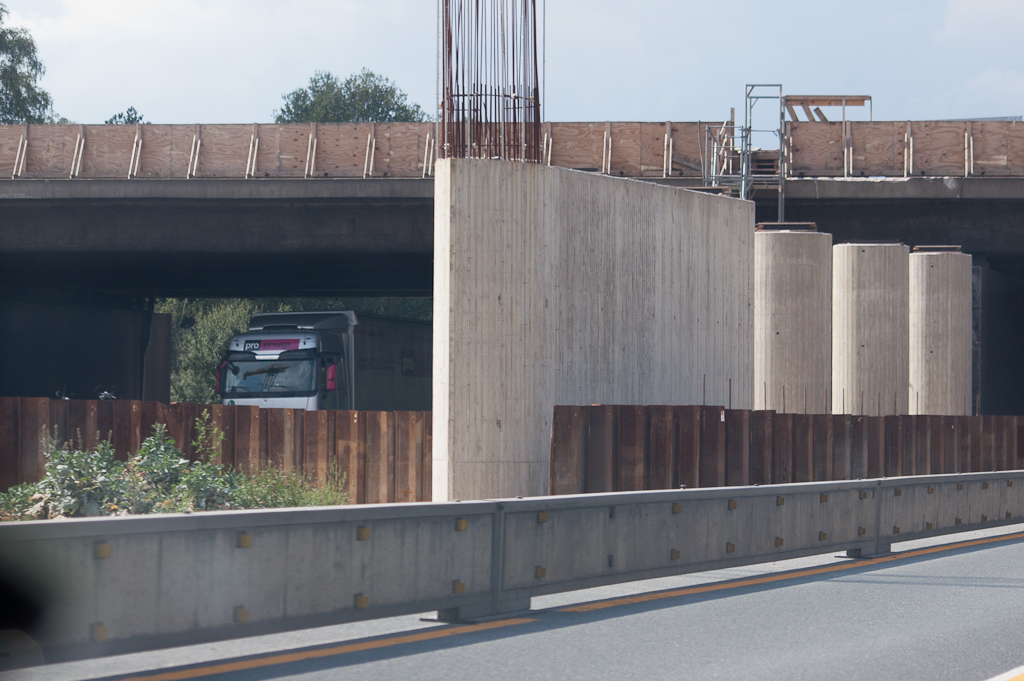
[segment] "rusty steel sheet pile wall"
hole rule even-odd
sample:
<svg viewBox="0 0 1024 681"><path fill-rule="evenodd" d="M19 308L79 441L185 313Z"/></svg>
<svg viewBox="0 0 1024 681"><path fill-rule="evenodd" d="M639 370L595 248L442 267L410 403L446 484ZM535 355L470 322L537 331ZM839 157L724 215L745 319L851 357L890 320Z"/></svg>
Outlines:
<svg viewBox="0 0 1024 681"><path fill-rule="evenodd" d="M771 411L730 410L720 406L661 406L592 405L588 406L557 406L553 409L548 493L554 495L700 487L778 484L891 476L912 476L1024 469L1024 416L895 416L875 417L834 414L784 414Z"/></svg>
<svg viewBox="0 0 1024 681"><path fill-rule="evenodd" d="M532 597L596 586L842 551L853 557L889 553L894 542L1017 523L1024 521L1024 471L728 488L637 492L474 502L232 512L0 524L0 561L8 577L41 587L54 586L37 638L51 662L436 610L443 621L528 610Z"/></svg>
<svg viewBox="0 0 1024 681"><path fill-rule="evenodd" d="M551 407L569 402L699 402L705 397L744 408L752 406L753 350L753 203L674 188L528 164L460 159L439 160L435 184L434 409L434 488L436 501L544 494L547 483Z"/></svg>
<svg viewBox="0 0 1024 681"><path fill-rule="evenodd" d="M166 431L186 456L195 461L195 422L207 412L211 424L225 436L213 461L247 473L270 467L283 471L297 471L312 480L324 481L329 473L346 476L351 503L415 502L431 500L431 413L427 412L325 411L310 412L294 409L261 409L257 407L111 400L99 401L0 397L0 492L17 483L38 481L44 473L44 437L55 436L58 442L71 441L83 448L92 448L103 439L109 438L119 459L124 460L138 452L141 442L152 433L154 424L166 424Z"/></svg>

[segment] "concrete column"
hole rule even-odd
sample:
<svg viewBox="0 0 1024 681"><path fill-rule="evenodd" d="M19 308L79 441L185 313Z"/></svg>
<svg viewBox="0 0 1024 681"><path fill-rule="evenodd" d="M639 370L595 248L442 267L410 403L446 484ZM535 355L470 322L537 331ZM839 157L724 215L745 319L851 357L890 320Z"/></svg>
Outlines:
<svg viewBox="0 0 1024 681"><path fill-rule="evenodd" d="M909 410L911 414L952 415L967 415L971 414L972 332L972 260L970 255L952 251L922 251L909 254Z"/></svg>
<svg viewBox="0 0 1024 681"><path fill-rule="evenodd" d="M909 331L908 327L909 301L909 250L904 244L840 244L833 247L832 368L832 405L834 413L877 415L908 414Z"/></svg>
<svg viewBox="0 0 1024 681"><path fill-rule="evenodd" d="M754 321L755 355L754 363L755 409L767 409L788 413L829 413L831 401L831 322L832 241L830 234L810 231L762 230L755 233L755 304Z"/></svg>

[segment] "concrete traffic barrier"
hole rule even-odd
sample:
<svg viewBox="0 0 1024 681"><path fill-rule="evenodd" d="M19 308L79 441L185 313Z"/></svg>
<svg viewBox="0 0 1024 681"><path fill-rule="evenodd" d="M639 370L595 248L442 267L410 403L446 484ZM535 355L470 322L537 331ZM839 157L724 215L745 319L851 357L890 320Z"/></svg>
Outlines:
<svg viewBox="0 0 1024 681"><path fill-rule="evenodd" d="M285 509L11 523L0 524L0 566L7 577L44 596L48 606L42 626L33 633L49 661L96 656L435 610L443 621L459 620L529 609L531 597L590 587L846 550L851 557L887 553L893 542L1022 522L1024 515L1024 471L1012 471L758 486L610 493L458 503L377 505L312 509Z"/></svg>

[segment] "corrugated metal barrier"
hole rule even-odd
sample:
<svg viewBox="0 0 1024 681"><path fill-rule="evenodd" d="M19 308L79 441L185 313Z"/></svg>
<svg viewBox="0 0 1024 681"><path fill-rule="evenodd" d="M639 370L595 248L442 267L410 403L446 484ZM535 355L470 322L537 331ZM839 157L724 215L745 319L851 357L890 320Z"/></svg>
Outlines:
<svg viewBox="0 0 1024 681"><path fill-rule="evenodd" d="M46 398L0 397L0 491L20 482L36 482L42 477L45 460L43 445L44 434L54 435L58 441L74 440L85 449L109 437L120 460L137 453L142 441L152 433L153 425L161 422L186 456L194 459L195 422L204 413L225 436L214 461L249 473L269 466L285 471L296 470L314 480L324 481L329 472L346 476L352 503L373 503L427 501L431 500L431 412L324 411L314 412L292 409L261 409L256 407L147 402L128 400L58 400Z"/></svg>
<svg viewBox="0 0 1024 681"><path fill-rule="evenodd" d="M735 485L764 484L1024 469L1024 416L877 416L782 414L771 411L730 410L720 406L592 406L555 406L553 414L550 457L549 494L566 494Z"/></svg>

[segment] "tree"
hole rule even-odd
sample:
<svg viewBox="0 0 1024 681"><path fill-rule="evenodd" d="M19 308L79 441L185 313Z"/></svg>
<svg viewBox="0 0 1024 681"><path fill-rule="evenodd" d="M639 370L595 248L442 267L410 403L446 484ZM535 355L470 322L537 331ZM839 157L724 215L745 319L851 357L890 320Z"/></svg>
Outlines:
<svg viewBox="0 0 1024 681"><path fill-rule="evenodd" d="M141 114L133 107L129 107L125 112L118 113L105 121L106 125L115 124L143 124L147 123Z"/></svg>
<svg viewBox="0 0 1024 681"><path fill-rule="evenodd" d="M281 110L275 112L275 123L327 122L369 122L424 121L429 119L426 114L417 104L407 103L407 95L388 79L364 68L361 72L352 75L342 81L328 71L316 71L308 86L281 96L286 101Z"/></svg>
<svg viewBox="0 0 1024 681"><path fill-rule="evenodd" d="M5 124L50 122L54 119L51 96L36 84L46 71L37 55L35 43L26 29L4 27L4 21L9 13L5 6L0 3L0 123Z"/></svg>

